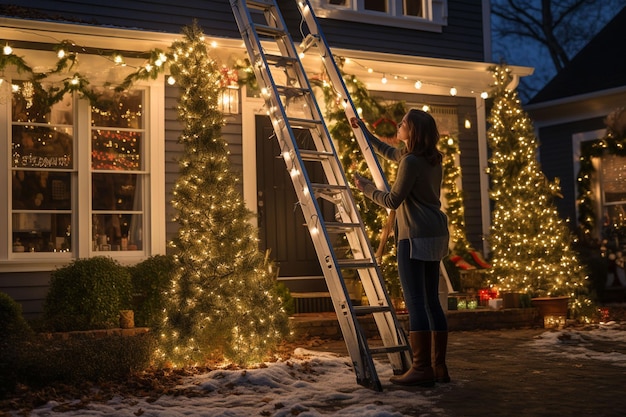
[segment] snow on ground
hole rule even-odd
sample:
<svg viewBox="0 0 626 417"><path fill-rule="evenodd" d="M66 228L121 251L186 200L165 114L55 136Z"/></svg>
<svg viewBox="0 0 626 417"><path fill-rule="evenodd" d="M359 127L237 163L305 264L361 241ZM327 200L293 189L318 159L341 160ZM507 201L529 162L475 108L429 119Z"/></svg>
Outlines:
<svg viewBox="0 0 626 417"><path fill-rule="evenodd" d="M186 395L172 396L162 396L155 400L131 397L116 397L105 403L91 402L84 408L62 412L55 411L55 407L61 405L52 401L32 411L30 416L82 416L114 416L175 417L184 416L237 417L262 416L283 417L297 415L301 417L317 417L326 415L339 415L343 417L402 417L408 415L427 415L437 411L433 402L438 399L438 394L430 389L387 389L387 383L384 392L376 392L356 384L355 376L349 364L349 358L330 353L301 349L297 349L289 360L271 363L257 369L239 370L217 370L187 377L182 388L187 388ZM608 361L619 366L626 366L626 332L609 323L589 330L566 329L558 331L546 331L528 344L531 349L551 355L562 355L579 359L584 358ZM380 380L386 383L392 372L390 365L378 364L377 368ZM622 353L614 351L616 346Z"/></svg>
<svg viewBox="0 0 626 417"><path fill-rule="evenodd" d="M608 322L590 330L567 329L559 331L547 331L534 340L530 345L537 350L552 355L558 355L573 359L591 359L610 362L614 365L626 367L626 346L626 331L617 331L615 322ZM614 350L618 346L620 351ZM608 346L612 347L609 349L605 348Z"/></svg>
<svg viewBox="0 0 626 417"><path fill-rule="evenodd" d="M215 370L208 373L187 377L185 386L200 391L198 396L162 396L152 403L143 398L116 398L104 404L92 402L84 409L61 412L53 411L59 404L52 401L32 411L30 416L113 416L174 417L185 416L236 417L263 416L280 417L284 416L315 417L336 413L344 417L401 417L405 415L401 410L432 409L431 400L426 397L427 390L408 393L404 390L389 390L377 392L357 384L354 373L349 364L349 358L330 353L296 349L291 359L282 362L270 363L260 369L236 370ZM380 380L386 382L392 374L391 366L376 366Z"/></svg>

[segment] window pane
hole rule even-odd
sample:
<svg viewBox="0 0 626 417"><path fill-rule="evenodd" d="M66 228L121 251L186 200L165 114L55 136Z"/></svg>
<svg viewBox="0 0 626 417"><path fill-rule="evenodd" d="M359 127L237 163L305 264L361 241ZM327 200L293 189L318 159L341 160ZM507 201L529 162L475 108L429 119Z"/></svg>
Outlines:
<svg viewBox="0 0 626 417"><path fill-rule="evenodd" d="M49 95L47 91L52 87L29 81L14 80L12 84L13 85L12 100L12 122L41 123L49 123L57 125L71 125L73 122L73 102L71 94L65 94L59 102L50 104L48 99Z"/></svg>
<svg viewBox="0 0 626 417"><path fill-rule="evenodd" d="M141 151L142 133L129 131L119 131L99 129L92 131L92 169L97 170L113 170L136 171L142 169Z"/></svg>
<svg viewBox="0 0 626 417"><path fill-rule="evenodd" d="M142 250L143 235L142 220L143 215L137 214L94 214L92 217L92 234L93 238L92 245L92 250L97 251Z"/></svg>
<svg viewBox="0 0 626 417"><path fill-rule="evenodd" d="M383 12L387 12L387 9L386 4L388 0L364 0L364 8L365 10L369 10Z"/></svg>
<svg viewBox="0 0 626 417"><path fill-rule="evenodd" d="M139 175L135 174L124 174L92 173L92 210L134 211L142 211L142 196L141 181Z"/></svg>
<svg viewBox="0 0 626 417"><path fill-rule="evenodd" d="M602 189L604 193L604 201L607 203L613 202L626 201L626 157L614 155L607 155L602 158Z"/></svg>
<svg viewBox="0 0 626 417"><path fill-rule="evenodd" d="M39 213L13 213L12 218L12 241L14 253L25 252L63 252L71 250L71 214Z"/></svg>
<svg viewBox="0 0 626 417"><path fill-rule="evenodd" d="M14 125L12 131L12 167L18 167L60 169L72 169L73 143L72 128L66 127L53 127L26 125Z"/></svg>
<svg viewBox="0 0 626 417"><path fill-rule="evenodd" d="M111 93L107 94L103 89L101 97L96 107L92 107L91 113L92 123L92 127L114 127L136 129L141 129L143 126L143 90L137 90L119 95Z"/></svg>
<svg viewBox="0 0 626 417"><path fill-rule="evenodd" d="M410 16L416 16L421 17L423 16L422 7L422 0L404 0L404 3L405 15Z"/></svg>
<svg viewBox="0 0 626 417"><path fill-rule="evenodd" d="M71 174L67 172L43 171L14 170L12 173L12 206L13 210L71 210Z"/></svg>

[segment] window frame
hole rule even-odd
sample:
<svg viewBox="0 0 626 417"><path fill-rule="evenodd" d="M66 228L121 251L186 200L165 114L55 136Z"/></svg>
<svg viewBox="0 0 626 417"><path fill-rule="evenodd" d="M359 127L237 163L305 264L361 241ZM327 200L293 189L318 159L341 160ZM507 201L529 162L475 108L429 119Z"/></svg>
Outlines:
<svg viewBox="0 0 626 417"><path fill-rule="evenodd" d="M434 32L442 32L444 26L447 26L447 4L448 0L421 0L423 9L423 17L414 16L410 16L402 14L406 0L385 0L387 5L387 12L374 11L365 9L364 0L347 0L345 5L330 4L330 0L310 0L317 17L388 26Z"/></svg>
<svg viewBox="0 0 626 417"><path fill-rule="evenodd" d="M112 251L100 252L92 250L91 229L92 216L91 197L91 177L93 173L91 163L91 109L87 99L73 97L74 103L74 165L72 169L71 209L72 223L72 252L43 252L25 253L13 252L12 231L12 214L11 199L7 198L0 206L0 229L8 231L0 240L0 272L28 272L52 270L75 259L101 255L110 256L123 264L133 264L155 254L164 254L166 250L165 219L165 130L164 112L165 86L164 75L154 80L139 81L132 87L144 90L144 135L143 156L145 163L141 171L143 192L142 201L142 220L144 241L140 250L132 251ZM6 98L0 101L0 121L5 128L0 130L0 158L5 161L4 169L0 169L0 194L10 196L12 188L12 116L11 93L9 89L12 80L9 75L4 75L0 91ZM80 60L103 59L82 53ZM28 51L20 52L20 56L28 56ZM89 138L90 140L78 140L78 138Z"/></svg>

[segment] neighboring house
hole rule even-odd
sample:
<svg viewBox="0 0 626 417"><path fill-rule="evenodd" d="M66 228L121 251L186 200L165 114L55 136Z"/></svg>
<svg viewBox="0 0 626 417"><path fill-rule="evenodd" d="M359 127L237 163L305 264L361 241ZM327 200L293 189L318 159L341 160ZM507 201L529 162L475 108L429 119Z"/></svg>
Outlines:
<svg viewBox="0 0 626 417"><path fill-rule="evenodd" d="M166 83L166 75L137 84L123 97L124 112L103 114L89 107L89 101L70 95L53 107L49 117L27 114L38 94L16 68L8 65L1 74L0 95L0 152L0 195L12 197L0 201L0 230L7 231L0 238L0 289L22 303L26 316L40 314L51 271L78 258L106 255L129 265L156 254L167 253L167 243L178 231L169 202L178 171L177 157L182 151L176 140L182 131L175 111L179 89ZM405 101L410 106L429 105L443 133L459 138L467 237L477 249L483 247L482 237L489 231L489 214L485 105L480 95L493 82L487 61L490 56L489 1L466 0L422 0L405 10L401 0L314 0L314 8L335 55L351 59L344 69L360 78L376 98ZM107 85L120 83L131 69L145 65L145 53L155 48L167 49L196 18L209 42L215 42L214 56L228 66L247 57L228 0L167 2L162 0L113 2L100 1L26 0L16 5L0 5L0 41L38 72L49 71L58 60L54 47L69 39L69 48L78 54L78 63L67 73L46 79L58 83L78 72L105 95ZM230 146L233 168L243 175L242 193L249 208L257 214L262 247L271 249L272 257L279 263L281 280L297 276L298 291L315 291L321 272L298 212L293 210L291 184L276 172L286 174L284 167L274 169L278 153L272 150L271 130L262 101L244 87L234 96L240 101L227 116L223 133ZM280 0L279 4L296 42L300 40L300 16L294 0ZM516 76L528 75L531 69L519 67L513 69ZM127 66L116 64L112 56L121 53Z"/></svg>
<svg viewBox="0 0 626 417"><path fill-rule="evenodd" d="M623 43L626 33L626 8L624 8L577 54L565 68L561 71L534 97L524 107L532 118L540 143L540 159L544 173L549 179L560 178L563 198L555 201L561 216L572 221L573 229L578 225L578 215L577 198L578 194L577 179L580 169L581 143L605 137L606 131L605 118L614 111L626 106L626 48ZM605 221L626 226L626 158L607 154L595 162L598 175L594 180L595 223L594 238L601 238L601 226Z"/></svg>

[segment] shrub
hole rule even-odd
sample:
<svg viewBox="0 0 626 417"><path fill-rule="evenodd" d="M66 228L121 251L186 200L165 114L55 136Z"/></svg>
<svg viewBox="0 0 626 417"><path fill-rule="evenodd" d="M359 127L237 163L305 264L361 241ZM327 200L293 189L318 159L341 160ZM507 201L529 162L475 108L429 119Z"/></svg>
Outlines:
<svg viewBox="0 0 626 417"><path fill-rule="evenodd" d="M155 348L154 337L149 333L132 336L110 336L98 338L86 335L79 337L75 336L68 339L59 339L47 340L43 338L35 338L24 344L16 355L14 367L20 384L33 388L40 388L54 383L77 384L85 382L96 382L117 380L128 376L135 372L147 369L150 365L152 354Z"/></svg>
<svg viewBox="0 0 626 417"><path fill-rule="evenodd" d="M171 281L171 276L174 266L174 262L172 257L164 255L155 255L133 266L129 267L133 288L134 298L133 307L135 315L135 322L137 326L144 326L153 328L158 326L162 320L164 304L164 292L168 287Z"/></svg>
<svg viewBox="0 0 626 417"><path fill-rule="evenodd" d="M71 264L54 271L51 275L50 289L44 302L44 322L53 331L64 331L97 329L117 327L119 323L119 310L131 309L131 297L132 285L129 271L111 258L100 256L87 259L74 260Z"/></svg>
<svg viewBox="0 0 626 417"><path fill-rule="evenodd" d="M25 319L23 318L21 305L15 301L7 294L0 292L0 340L6 340L16 338L21 338L31 332L30 327Z"/></svg>
<svg viewBox="0 0 626 417"><path fill-rule="evenodd" d="M9 392L15 387L19 373L15 368L17 361L16 356L21 351L20 347L32 334L32 330L22 315L22 307L7 294L0 292L0 398Z"/></svg>

